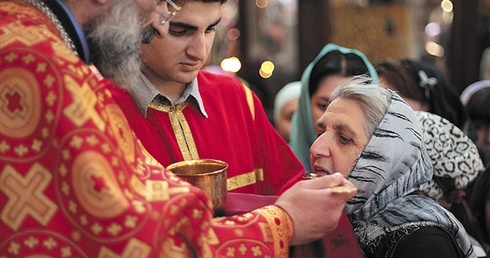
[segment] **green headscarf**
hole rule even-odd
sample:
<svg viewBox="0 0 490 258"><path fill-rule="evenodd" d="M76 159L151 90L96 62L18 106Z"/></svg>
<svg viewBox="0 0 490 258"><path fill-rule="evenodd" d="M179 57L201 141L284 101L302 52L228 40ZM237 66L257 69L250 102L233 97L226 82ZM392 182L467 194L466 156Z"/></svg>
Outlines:
<svg viewBox="0 0 490 258"><path fill-rule="evenodd" d="M378 83L379 80L375 69L364 54L357 50L341 47L335 44L329 43L322 49L316 57L307 67L303 73L301 80L302 85L298 108L294 115L293 115L291 127L291 138L290 145L305 167L306 171L311 171L309 156L310 158L310 147L316 138L316 135L314 127L314 121L312 121L311 102L309 89L311 72L321 58L332 51L338 51L345 55L352 54L359 56L363 61L374 83Z"/></svg>

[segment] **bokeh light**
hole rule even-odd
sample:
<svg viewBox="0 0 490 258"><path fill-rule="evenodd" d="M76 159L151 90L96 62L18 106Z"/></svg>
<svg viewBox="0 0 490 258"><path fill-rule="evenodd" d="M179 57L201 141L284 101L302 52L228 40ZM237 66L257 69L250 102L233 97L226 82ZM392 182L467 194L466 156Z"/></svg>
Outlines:
<svg viewBox="0 0 490 258"><path fill-rule="evenodd" d="M448 13L453 11L453 5L451 1L449 0L443 0L441 3L441 8L442 8L444 12L448 12Z"/></svg>
<svg viewBox="0 0 490 258"><path fill-rule="evenodd" d="M431 41L428 41L425 46L425 48L426 52L433 56L442 57L444 54L444 48L440 45L435 42Z"/></svg>
<svg viewBox="0 0 490 258"><path fill-rule="evenodd" d="M264 61L261 65L259 72L259 75L263 78L270 78L272 75L275 68L274 64L270 61Z"/></svg>
<svg viewBox="0 0 490 258"><path fill-rule="evenodd" d="M240 60L236 57L232 57L224 59L223 59L220 64L221 69L228 72L237 73L241 68L241 64Z"/></svg>
<svg viewBox="0 0 490 258"><path fill-rule="evenodd" d="M425 34L429 37L437 37L441 32L441 28L439 24L435 22L430 22L432 23L427 24L425 28Z"/></svg>
<svg viewBox="0 0 490 258"><path fill-rule="evenodd" d="M256 0L255 3L258 8L265 8L268 4L268 0Z"/></svg>

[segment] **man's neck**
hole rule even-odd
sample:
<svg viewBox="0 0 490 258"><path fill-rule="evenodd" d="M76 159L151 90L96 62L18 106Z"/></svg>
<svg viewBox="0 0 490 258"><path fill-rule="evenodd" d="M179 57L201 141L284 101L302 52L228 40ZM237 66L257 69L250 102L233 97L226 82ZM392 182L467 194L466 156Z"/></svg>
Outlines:
<svg viewBox="0 0 490 258"><path fill-rule="evenodd" d="M177 101L182 95L187 85L182 83L170 81L165 80L160 77L156 76L154 73L143 70L142 71L143 73L147 78L160 93L166 97L173 103Z"/></svg>
<svg viewBox="0 0 490 258"><path fill-rule="evenodd" d="M182 95L186 87L186 84L177 83L173 82L167 82L163 85L155 85L158 91L163 95L170 99L172 103L175 103Z"/></svg>

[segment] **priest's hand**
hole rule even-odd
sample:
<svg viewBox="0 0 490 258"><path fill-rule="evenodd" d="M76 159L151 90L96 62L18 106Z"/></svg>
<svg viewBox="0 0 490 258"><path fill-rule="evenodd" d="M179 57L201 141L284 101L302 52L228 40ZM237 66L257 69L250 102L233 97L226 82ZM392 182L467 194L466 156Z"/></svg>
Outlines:
<svg viewBox="0 0 490 258"><path fill-rule="evenodd" d="M298 245L307 243L319 239L336 228L347 201L357 193L357 190L352 183L347 180L339 173L323 176L314 179L301 181L295 184L281 195L275 204L285 210L292 219L294 227L294 236L290 245Z"/></svg>

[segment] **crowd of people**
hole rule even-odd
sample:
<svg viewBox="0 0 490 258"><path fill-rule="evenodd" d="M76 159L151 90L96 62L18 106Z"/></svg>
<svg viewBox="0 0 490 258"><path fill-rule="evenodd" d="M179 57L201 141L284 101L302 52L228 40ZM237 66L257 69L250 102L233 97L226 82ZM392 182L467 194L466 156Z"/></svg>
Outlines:
<svg viewBox="0 0 490 258"><path fill-rule="evenodd" d="M424 146L432 163L432 177L428 182L422 183L411 193L429 197L451 214L467 233L475 256L485 258L490 251L488 242L490 219L487 201L490 194L488 190L488 153L490 109L484 108L490 100L490 83L486 80L479 81L470 85L459 95L445 74L434 65L416 59L380 59L374 66L375 72L369 69L357 73L370 75L371 79L363 84L376 84L379 77L379 84L396 92L415 112L421 127L419 131ZM357 74L341 73L343 82L333 83L328 92L323 96L323 106L313 99L311 91L315 92L313 80L304 76L314 70L326 70L342 66L347 72L351 69L348 61L340 62L337 66L330 64L322 64L318 61L327 49L337 47L343 50L344 54L355 52L364 57L359 51L328 44L311 65L306 68L302 78L302 90L297 110L292 118L291 140L290 145L297 153L300 145L304 154L298 153L308 171L317 170L310 162L318 157L329 156L335 160L335 149L318 143L324 136L319 128L324 127L323 116L320 120L313 110L320 106L324 107L321 113L326 117L337 92L344 82ZM392 240L387 249L386 240L373 239L364 244L366 235L362 236L356 231L357 223L361 223L365 227L366 216L360 220L349 213L349 217L365 255L369 257L383 257L388 250L395 257L429 257L434 250L426 246L423 255L412 247L414 243L410 242L400 254L393 247L397 242ZM356 184L359 179L370 181L374 177L365 177L365 171L362 175L352 176L356 168L346 167L346 177L360 189L366 189ZM400 237L398 224L395 229L384 235L396 239ZM381 148L386 149L395 146L401 148L399 144L390 144L385 140ZM443 257L464 257L454 253ZM365 65L370 68L371 63L365 58ZM362 154L358 156L356 167L362 159ZM403 234L410 236L411 230L405 230ZM423 213L423 207L413 208ZM371 110L371 108L362 105L363 110ZM356 142L350 137L345 137L349 141ZM397 212L397 220L403 215ZM404 256L406 251L413 256ZM374 126L364 126L372 130ZM330 142L340 141L331 138ZM351 199L347 206L347 212L350 206ZM346 116L342 120L350 120ZM372 243L379 243L372 247ZM423 201L417 200L420 205ZM330 118L331 122L337 120Z"/></svg>
<svg viewBox="0 0 490 258"><path fill-rule="evenodd" d="M470 85L459 95L442 71L432 65L414 59L384 60L372 64L362 52L328 43L305 70L300 80L286 85L276 96L273 124L255 93L241 79L204 71L226 0L121 0L101 1L79 0L6 0L0 2L0 25L5 29L0 44L0 257L52 256L58 257L346 257L486 257L490 252L490 109L484 108L490 100L490 82L483 80ZM217 159L227 163L228 205L221 214L214 213L210 196L164 168L176 162L197 159Z"/></svg>

